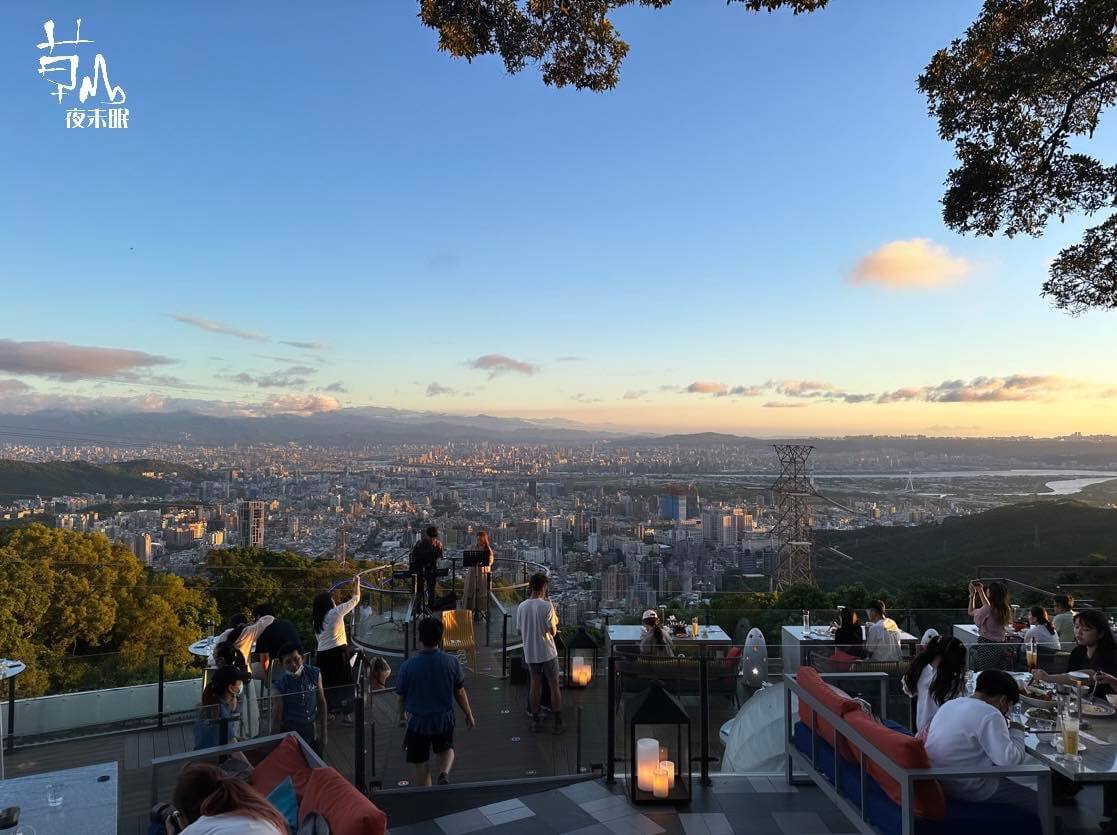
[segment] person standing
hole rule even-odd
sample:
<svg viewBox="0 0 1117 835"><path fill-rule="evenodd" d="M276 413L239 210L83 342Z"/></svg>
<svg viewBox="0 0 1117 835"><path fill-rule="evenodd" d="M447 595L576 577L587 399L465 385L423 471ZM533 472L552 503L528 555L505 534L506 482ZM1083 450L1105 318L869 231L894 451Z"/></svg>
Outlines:
<svg viewBox="0 0 1117 835"><path fill-rule="evenodd" d="M301 642L296 628L290 620L275 618L274 608L268 604L260 604L253 611L258 620L269 616L273 620L259 635L256 639L255 651L257 658L259 673L254 665L254 675L264 681L273 683L284 675L285 671L279 656L280 650L289 644L293 644L301 650Z"/></svg>
<svg viewBox="0 0 1117 835"><path fill-rule="evenodd" d="M901 657L901 631L895 621L886 615L885 604L880 600L872 600L866 608L870 625L866 631L864 648L869 660L878 662L889 661L899 661Z"/></svg>
<svg viewBox="0 0 1117 835"><path fill-rule="evenodd" d="M1070 595L1055 595L1053 609L1055 614L1052 620L1060 646L1064 649L1073 649L1075 645L1075 634L1074 621L1076 614L1074 610L1075 601Z"/></svg>
<svg viewBox="0 0 1117 835"><path fill-rule="evenodd" d="M549 579L546 574L539 572L531 576L530 583L530 598L519 606L516 613L517 629L523 641L524 660L530 671L529 708L533 731L541 730L540 712L542 689L545 680L549 689L554 720L554 734L563 733L564 727L561 712L561 692L559 688L559 672L558 655L554 640L557 634L559 621L553 603L548 599Z"/></svg>
<svg viewBox="0 0 1117 835"><path fill-rule="evenodd" d="M439 649L443 634L443 623L438 619L427 617L419 622L418 633L421 650L401 664L396 685L401 720L406 716L405 748L407 761L414 767L414 786L427 786L431 784L429 761L432 750L438 761L438 785L447 785L454 760L453 737L455 722L454 703L459 706L465 716L467 728L472 729L477 725L466 693L464 674L459 660Z"/></svg>
<svg viewBox="0 0 1117 835"><path fill-rule="evenodd" d="M480 620L482 613L489 611L489 580L491 568L495 556L489 540L488 532L482 529L478 531L476 544L472 550L485 553L480 563L468 569L464 580L463 597L463 608L472 611L474 621Z"/></svg>
<svg viewBox="0 0 1117 835"><path fill-rule="evenodd" d="M321 671L330 714L344 714L343 723L352 724L352 669L344 618L358 606L361 595L360 578L356 575L353 579L353 589L351 597L346 601L336 604L330 592L324 592L317 595L313 602L313 623L317 644L317 663Z"/></svg>
<svg viewBox="0 0 1117 835"><path fill-rule="evenodd" d="M245 615L238 613L231 620L232 626L218 640L218 644L223 642L232 645L235 651L235 664L239 669L251 671L250 661L255 643L259 635L273 623L274 617L270 615L265 615L249 622ZM257 736L260 725L259 694L254 681L248 679L240 699L246 737L251 738Z"/></svg>
<svg viewBox="0 0 1117 835"><path fill-rule="evenodd" d="M275 682L273 704L273 719L276 732L296 732L322 757L327 741L327 707L320 670L315 666L305 663L298 645L294 643L288 643L277 652L277 666L281 666L285 673Z"/></svg>
<svg viewBox="0 0 1117 835"><path fill-rule="evenodd" d="M970 596L968 612L972 617L978 632L978 644L972 650L976 669L1008 669L1011 665L1011 655L1005 647L1007 628L1012 619L1006 586L998 582L991 583L987 590L981 581L972 581L969 588Z"/></svg>
<svg viewBox="0 0 1117 835"><path fill-rule="evenodd" d="M194 726L194 749L198 750L237 742L240 738L240 722L234 718L238 708L238 699L246 683L251 678L249 674L233 666L224 666L215 670L203 691Z"/></svg>
<svg viewBox="0 0 1117 835"><path fill-rule="evenodd" d="M436 582L436 573L438 562L443 558L443 547L438 538L439 532L437 526L430 526L425 529L423 537L411 550L409 558L409 570L415 577L416 588L415 609L420 610L424 608L429 612L435 610Z"/></svg>

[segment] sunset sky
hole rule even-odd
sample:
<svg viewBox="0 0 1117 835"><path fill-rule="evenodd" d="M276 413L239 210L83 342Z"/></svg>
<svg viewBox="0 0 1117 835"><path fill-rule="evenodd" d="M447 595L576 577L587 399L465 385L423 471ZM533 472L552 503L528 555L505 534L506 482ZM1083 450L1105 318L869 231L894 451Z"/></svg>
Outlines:
<svg viewBox="0 0 1117 835"><path fill-rule="evenodd" d="M962 435L1117 433L1117 313L1067 317L1038 296L1051 257L1079 236L1088 219L1070 217L1039 239L964 238L943 227L939 202L953 150L940 139L914 81L935 50L961 35L982 4L973 0L833 0L831 9L811 16L751 15L720 0L679 0L667 10L627 9L613 18L631 47L618 90L603 94L547 88L534 70L508 77L497 59L460 62L436 51L437 36L418 22L416 2L178 4L7 3L0 11L0 85L5 103L0 211L0 413L52 407L165 410L187 407L214 414L304 413L354 406L563 418L627 429L775 434L916 433ZM82 106L73 93L60 105L37 70L47 17L56 20L56 39L73 37L75 17L82 17L83 63L100 51L131 112L127 130L66 130L65 110ZM1110 120L1088 147L1105 162L1117 156L1117 120Z"/></svg>

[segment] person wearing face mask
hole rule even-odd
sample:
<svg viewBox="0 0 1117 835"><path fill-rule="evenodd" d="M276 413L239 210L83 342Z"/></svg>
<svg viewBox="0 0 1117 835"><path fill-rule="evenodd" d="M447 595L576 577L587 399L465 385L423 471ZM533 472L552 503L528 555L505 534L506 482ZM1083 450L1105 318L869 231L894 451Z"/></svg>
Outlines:
<svg viewBox="0 0 1117 835"><path fill-rule="evenodd" d="M252 678L250 674L233 666L223 666L215 670L203 692L194 727L194 746L195 750L237 742L240 733L239 721L232 717L237 711L237 701L245 683ZM226 729L223 740L222 725Z"/></svg>
<svg viewBox="0 0 1117 835"><path fill-rule="evenodd" d="M988 771L995 775L996 768L1022 764L1026 757L1024 728L1008 720L1009 712L1020 700L1019 686L1011 675L1001 670L985 670L977 677L975 696L951 699L942 704L932 718L926 735L925 748L933 767ZM993 777L941 781L946 794L970 801L1025 802L1035 803L1034 792L1029 788Z"/></svg>
<svg viewBox="0 0 1117 835"><path fill-rule="evenodd" d="M275 728L281 732L295 731L321 756L326 746L327 734L327 706L320 669L305 662L297 644L289 643L280 649L279 658L286 672L275 682L272 714Z"/></svg>

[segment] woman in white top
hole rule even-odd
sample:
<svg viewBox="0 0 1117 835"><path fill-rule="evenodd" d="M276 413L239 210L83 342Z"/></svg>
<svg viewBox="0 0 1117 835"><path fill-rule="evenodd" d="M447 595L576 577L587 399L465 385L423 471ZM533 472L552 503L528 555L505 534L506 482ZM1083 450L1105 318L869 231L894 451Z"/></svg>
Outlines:
<svg viewBox="0 0 1117 835"><path fill-rule="evenodd" d="M336 605L330 591L317 594L313 602L313 624L317 642L316 666L321 670L322 682L326 690L327 703L331 714L343 713L345 723L352 723L352 669L350 665L350 654L344 621L344 617L358 606L361 594L360 577L354 577L353 593L349 600Z"/></svg>
<svg viewBox="0 0 1117 835"><path fill-rule="evenodd" d="M957 639L934 636L912 662L902 681L904 691L908 696L916 699L916 725L914 729L917 737L924 738L932 719L943 703L960 695L964 689L966 662L966 647Z"/></svg>
<svg viewBox="0 0 1117 835"><path fill-rule="evenodd" d="M177 811L174 816L178 825L187 824L181 835L280 835L288 832L287 823L280 813L258 792L246 783L227 775L213 763L193 762L183 768L175 788L173 798ZM167 832L177 831L168 820Z"/></svg>
<svg viewBox="0 0 1117 835"><path fill-rule="evenodd" d="M1037 646L1043 646L1058 651L1060 647L1059 639L1053 623L1051 622L1045 609L1040 606L1033 606L1029 611L1028 619L1031 625L1024 636L1024 644L1027 645L1030 640L1034 640Z"/></svg>

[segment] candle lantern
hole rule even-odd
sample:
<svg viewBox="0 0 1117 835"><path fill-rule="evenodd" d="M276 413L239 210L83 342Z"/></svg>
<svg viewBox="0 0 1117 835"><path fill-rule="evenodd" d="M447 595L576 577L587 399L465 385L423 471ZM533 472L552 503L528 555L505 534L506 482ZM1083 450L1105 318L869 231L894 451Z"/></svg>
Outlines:
<svg viewBox="0 0 1117 835"><path fill-rule="evenodd" d="M685 708L658 681L633 698L625 707L629 758L628 787L632 803L689 803L692 790L690 718Z"/></svg>
<svg viewBox="0 0 1117 835"><path fill-rule="evenodd" d="M589 685L596 670L599 650L598 643L588 632L585 628L580 626L572 637L563 641L564 664L566 687L574 687L583 688Z"/></svg>

